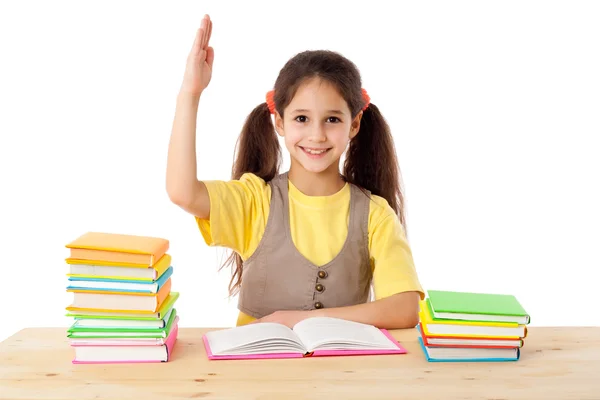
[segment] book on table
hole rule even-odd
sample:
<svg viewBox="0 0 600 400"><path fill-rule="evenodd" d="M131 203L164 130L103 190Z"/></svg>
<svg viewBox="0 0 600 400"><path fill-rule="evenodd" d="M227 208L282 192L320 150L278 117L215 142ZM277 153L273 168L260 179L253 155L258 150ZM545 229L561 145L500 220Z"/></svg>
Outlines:
<svg viewBox="0 0 600 400"><path fill-rule="evenodd" d="M530 316L523 307L514 295L506 294L465 292L434 290L428 290L428 298L430 305L432 317L436 319L446 319L489 322L505 322L526 325L530 323Z"/></svg>
<svg viewBox="0 0 600 400"><path fill-rule="evenodd" d="M417 326L418 332L422 339L425 346L434 347L455 347L478 348L522 348L524 343L523 339L517 338L505 338L483 337L472 337L456 335L448 336L427 335L424 331L423 324L420 322Z"/></svg>
<svg viewBox="0 0 600 400"><path fill-rule="evenodd" d="M150 338L140 337L122 338L116 339L109 336L100 338L71 339L71 345L75 352L75 356L71 363L76 364L93 364L116 363L142 363L165 362L170 361L173 350L178 337L178 319L176 318L169 328L167 337L161 338Z"/></svg>
<svg viewBox="0 0 600 400"><path fill-rule="evenodd" d="M123 291L136 293L157 293L158 291L173 274L173 267L168 267L161 276L156 279L150 281L146 280L120 279L109 277L105 278L93 277L75 277L71 276L68 278L69 284L68 289L107 291Z"/></svg>
<svg viewBox="0 0 600 400"><path fill-rule="evenodd" d="M109 261L66 258L66 262L69 266L69 271L66 275L73 280L90 278L101 279L130 280L135 281L145 281L152 282L156 280L166 272L171 266L172 258L170 254L164 254L157 262L151 265Z"/></svg>
<svg viewBox="0 0 600 400"><path fill-rule="evenodd" d="M70 250L70 260L87 260L92 261L101 260L105 262L125 263L136 264L146 266L152 266L165 254L169 248L170 244L168 240L161 238L147 236L133 235L99 232L87 232L66 245Z"/></svg>
<svg viewBox="0 0 600 400"><path fill-rule="evenodd" d="M67 291L73 293L73 302L68 310L88 309L103 310L113 310L116 312L141 312L152 313L156 312L169 295L171 291L172 283L172 279L170 276L156 293L146 293L121 290L117 291L111 291L91 289L78 289L68 288Z"/></svg>
<svg viewBox="0 0 600 400"><path fill-rule="evenodd" d="M181 293L171 291L166 298L160 305L157 311L153 312L124 310L116 309L105 309L85 308L69 306L65 309L69 310L65 316L76 318L74 319L96 319L149 320L162 320L178 299Z"/></svg>
<svg viewBox="0 0 600 400"><path fill-rule="evenodd" d="M225 329L209 331L203 336L203 340L208 358L212 360L236 359L299 358L313 356L376 355L391 354L406 354L405 348L384 329L379 329L374 326L345 320L327 317L314 317L303 320L290 328L282 324L266 322L256 323Z"/></svg>
<svg viewBox="0 0 600 400"><path fill-rule="evenodd" d="M420 301L419 322L417 326L418 341L428 361L515 361L519 359L527 332L526 324L530 322L529 316L514 295L433 290L429 290L427 298Z"/></svg>
<svg viewBox="0 0 600 400"><path fill-rule="evenodd" d="M108 322L103 325L85 326L80 325L79 321L75 321L67 331L69 339L80 338L163 338L167 337L174 324L177 324L179 320L175 307L165 318L165 324L161 327L144 326L126 321L121 325L116 325L109 322L112 320L104 320Z"/></svg>
<svg viewBox="0 0 600 400"><path fill-rule="evenodd" d="M67 331L68 340L75 351L74 363L108 363L163 362L169 361L174 344L177 340L179 316L174 305L179 296L179 292L171 292L173 270L169 253L169 240L157 237L97 232L87 232L65 246L71 251L66 261L69 266L67 291L73 294L73 301L67 308L69 316L74 317L75 321Z"/></svg>
<svg viewBox="0 0 600 400"><path fill-rule="evenodd" d="M110 328L119 328L117 327L129 328L136 327L140 329L160 329L165 328L174 312L176 312L175 308L171 308L162 319L141 319L123 318L117 317L109 319L103 318L76 318L71 328L92 328L96 327L100 330Z"/></svg>
<svg viewBox="0 0 600 400"><path fill-rule="evenodd" d="M457 320L451 319L433 318L431 306L428 298L420 301L420 312L419 310L420 323L426 336L444 336L448 337L455 336L459 336L467 338L474 338L521 339L527 335L527 330L526 326L513 322L499 322L479 321Z"/></svg>
<svg viewBox="0 0 600 400"><path fill-rule="evenodd" d="M459 347L453 346L430 346L425 344L420 330L417 330L418 336L418 341L426 357L427 361L432 362L456 361L465 362L517 361L520 357L520 348L486 347L475 347L471 346L467 347L463 346Z"/></svg>

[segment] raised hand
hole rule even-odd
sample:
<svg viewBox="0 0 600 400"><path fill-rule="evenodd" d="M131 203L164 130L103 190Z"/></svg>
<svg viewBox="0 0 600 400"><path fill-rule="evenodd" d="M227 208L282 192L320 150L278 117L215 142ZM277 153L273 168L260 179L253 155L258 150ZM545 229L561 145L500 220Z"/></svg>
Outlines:
<svg viewBox="0 0 600 400"><path fill-rule="evenodd" d="M212 31L212 22L209 16L205 15L202 20L200 28L197 30L195 39L191 50L188 56L181 91L198 97L208 85L212 75L212 69L214 58L214 49L208 45Z"/></svg>

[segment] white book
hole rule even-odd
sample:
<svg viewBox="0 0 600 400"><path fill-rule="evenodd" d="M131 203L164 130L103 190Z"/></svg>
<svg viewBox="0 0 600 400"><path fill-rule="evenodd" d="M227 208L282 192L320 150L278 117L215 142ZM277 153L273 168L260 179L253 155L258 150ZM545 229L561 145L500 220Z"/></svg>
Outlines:
<svg viewBox="0 0 600 400"><path fill-rule="evenodd" d="M293 357L356 354L401 354L407 352L387 331L374 326L341 319L326 317L316 317L306 319L295 325L292 329L282 324L263 322L250 324L233 328L209 331L204 335L204 343L209 359L272 358L282 358Z"/></svg>
<svg viewBox="0 0 600 400"><path fill-rule="evenodd" d="M112 339L101 341L101 339L71 339L70 343L75 353L73 363L126 363L149 362L168 362L178 337L178 326L176 322L167 337L159 339L151 339L144 342L143 339L136 338L128 339Z"/></svg>
<svg viewBox="0 0 600 400"><path fill-rule="evenodd" d="M129 320L119 319L97 318L96 319L92 318L76 319L72 327L75 328L125 328L148 329L164 328L166 325L174 309L172 307L162 320Z"/></svg>
<svg viewBox="0 0 600 400"><path fill-rule="evenodd" d="M108 290L120 290L139 291L153 293L157 293L159 286L159 282L148 282L146 283L134 282L102 281L86 280L77 280L72 282L71 280L69 288L87 289Z"/></svg>
<svg viewBox="0 0 600 400"><path fill-rule="evenodd" d="M151 267L146 268L113 266L78 264L77 264L69 264L69 274L77 276L105 276L125 278L151 279L152 280L157 278L157 271Z"/></svg>

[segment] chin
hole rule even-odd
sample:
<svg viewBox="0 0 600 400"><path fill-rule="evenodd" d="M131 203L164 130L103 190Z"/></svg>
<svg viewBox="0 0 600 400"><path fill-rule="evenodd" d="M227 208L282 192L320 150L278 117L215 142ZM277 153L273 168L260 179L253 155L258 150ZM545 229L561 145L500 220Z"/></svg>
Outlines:
<svg viewBox="0 0 600 400"><path fill-rule="evenodd" d="M332 169L339 169L339 159L318 160L318 161L313 160L301 159L296 158L296 161L302 166L304 170L311 173L318 174L326 172Z"/></svg>
<svg viewBox="0 0 600 400"><path fill-rule="evenodd" d="M304 169L308 172L317 174L322 173L326 171L330 168L331 165L320 166L316 165L312 165L305 163L300 163Z"/></svg>

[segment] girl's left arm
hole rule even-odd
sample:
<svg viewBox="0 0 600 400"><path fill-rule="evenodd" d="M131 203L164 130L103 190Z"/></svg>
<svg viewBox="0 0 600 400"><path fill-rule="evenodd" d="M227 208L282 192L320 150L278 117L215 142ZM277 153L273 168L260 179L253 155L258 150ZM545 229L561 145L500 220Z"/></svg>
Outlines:
<svg viewBox="0 0 600 400"><path fill-rule="evenodd" d="M411 328L416 326L418 322L418 317L420 293L416 291L410 291L395 294L372 302L350 306L327 308L312 310L284 310L278 311L259 319L255 320L251 323L271 322L283 324L291 328L299 322L305 319L313 317L327 317L338 318L372 325L379 328L390 329L394 329Z"/></svg>
<svg viewBox="0 0 600 400"><path fill-rule="evenodd" d="M418 324L419 316L418 318L420 294L416 291L411 291L396 294L372 302L350 306L333 308L325 308L316 310L308 311L305 317L330 317L343 319L373 325L379 328L392 329L412 328Z"/></svg>

